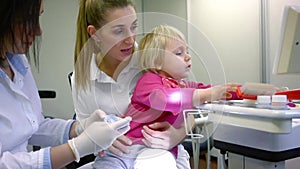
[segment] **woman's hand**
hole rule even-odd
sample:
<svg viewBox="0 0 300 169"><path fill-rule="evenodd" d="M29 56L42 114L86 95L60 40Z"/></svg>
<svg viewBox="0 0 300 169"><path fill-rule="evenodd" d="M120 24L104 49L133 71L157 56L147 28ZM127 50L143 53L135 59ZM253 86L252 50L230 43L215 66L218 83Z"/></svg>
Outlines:
<svg viewBox="0 0 300 169"><path fill-rule="evenodd" d="M128 146L130 146L132 143L132 141L127 137L123 135L119 137L113 142L113 143L111 147L108 148L108 150L114 154L119 155L117 156L122 156L124 152L125 153L129 153L130 150ZM100 152L99 154L100 156L104 156L106 154Z"/></svg>
<svg viewBox="0 0 300 169"><path fill-rule="evenodd" d="M145 126L143 131L142 129L142 133L144 137L143 141L146 146L153 148L159 148L167 150L169 150L175 146L182 142L182 141L185 137L184 126L178 129L175 128L167 122L159 122L149 125L149 127Z"/></svg>

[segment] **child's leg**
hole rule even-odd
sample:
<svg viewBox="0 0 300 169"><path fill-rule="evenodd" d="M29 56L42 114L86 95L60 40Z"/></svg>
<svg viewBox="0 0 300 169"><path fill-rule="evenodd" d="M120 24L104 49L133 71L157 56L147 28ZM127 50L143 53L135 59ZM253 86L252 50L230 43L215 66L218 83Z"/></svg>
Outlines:
<svg viewBox="0 0 300 169"><path fill-rule="evenodd" d="M94 169L132 169L132 167L131 167L134 163L134 158L130 158L122 157L118 156L107 151L106 152L104 157L101 157L97 156L94 163L92 165Z"/></svg>
<svg viewBox="0 0 300 169"><path fill-rule="evenodd" d="M149 148L145 148L144 150L139 153L135 161L134 168L135 169L177 169L176 165L176 161L174 155L170 152L166 150Z"/></svg>

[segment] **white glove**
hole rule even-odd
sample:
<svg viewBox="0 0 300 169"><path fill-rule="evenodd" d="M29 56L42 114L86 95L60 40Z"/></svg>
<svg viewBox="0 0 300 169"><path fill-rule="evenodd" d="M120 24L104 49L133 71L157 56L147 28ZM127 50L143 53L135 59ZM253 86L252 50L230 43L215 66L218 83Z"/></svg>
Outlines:
<svg viewBox="0 0 300 169"><path fill-rule="evenodd" d="M79 162L80 158L86 155L94 153L97 153L107 148L112 145L113 142L120 136L124 134L130 129L129 124L130 120L131 122L131 117L127 117L123 119L121 119L121 118L117 121L109 123L104 121L103 122L104 118L100 119L103 121L92 122L79 136L68 141L68 143L72 150L76 158L76 161Z"/></svg>
<svg viewBox="0 0 300 169"><path fill-rule="evenodd" d="M78 124L75 127L75 132L77 135L77 136L81 134L84 130L86 128L92 123L98 121L103 121L103 119L104 119L106 115L102 110L98 109L96 110L87 118L81 120L81 119L78 120Z"/></svg>

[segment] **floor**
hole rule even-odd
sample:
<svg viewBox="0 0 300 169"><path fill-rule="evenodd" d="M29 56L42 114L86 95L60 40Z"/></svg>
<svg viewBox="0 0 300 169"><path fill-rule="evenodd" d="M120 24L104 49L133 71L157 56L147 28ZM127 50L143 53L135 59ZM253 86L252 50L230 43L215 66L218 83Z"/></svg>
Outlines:
<svg viewBox="0 0 300 169"><path fill-rule="evenodd" d="M206 156L202 155L200 158L199 163L199 168L197 169L207 169L207 167ZM217 169L217 158L215 157L211 157L210 164L210 169ZM193 159L192 156L190 160L191 168L194 169L195 169L193 165Z"/></svg>

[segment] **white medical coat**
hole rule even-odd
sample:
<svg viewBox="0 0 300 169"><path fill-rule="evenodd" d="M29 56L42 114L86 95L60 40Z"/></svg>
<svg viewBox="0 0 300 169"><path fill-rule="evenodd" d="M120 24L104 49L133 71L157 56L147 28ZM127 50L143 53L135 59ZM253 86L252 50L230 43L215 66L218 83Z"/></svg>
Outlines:
<svg viewBox="0 0 300 169"><path fill-rule="evenodd" d="M9 168L13 169L22 168L51 168L50 155L50 148L47 146L55 146L67 142L69 135L70 126L73 122L57 119L45 119L42 113L42 108L40 99L38 94L38 90L34 80L27 60L25 55L17 55L7 54L11 66L14 72L14 77L13 82L0 68L0 169ZM34 152L27 152L27 148L28 144L36 145L46 147Z"/></svg>

